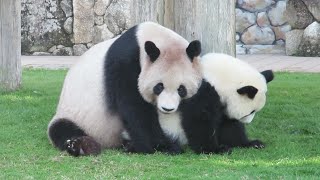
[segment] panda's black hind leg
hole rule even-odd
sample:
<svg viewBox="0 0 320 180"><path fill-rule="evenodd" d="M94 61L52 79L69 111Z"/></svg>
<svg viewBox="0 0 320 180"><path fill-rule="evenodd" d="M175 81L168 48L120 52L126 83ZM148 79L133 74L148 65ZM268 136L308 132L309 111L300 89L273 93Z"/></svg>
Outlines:
<svg viewBox="0 0 320 180"><path fill-rule="evenodd" d="M67 119L61 118L62 119L58 119L53 123L49 126L48 133L49 137L52 141L53 145L62 151L66 150L69 154L73 156L86 155L96 155L100 153L101 151L101 145L95 141L92 137L87 136L86 134L81 128L71 121Z"/></svg>

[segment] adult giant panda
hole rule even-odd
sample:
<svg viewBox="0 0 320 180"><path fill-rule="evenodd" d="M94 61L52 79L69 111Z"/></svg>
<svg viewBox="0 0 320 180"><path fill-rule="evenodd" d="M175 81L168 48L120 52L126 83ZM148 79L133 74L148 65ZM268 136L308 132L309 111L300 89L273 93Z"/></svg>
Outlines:
<svg viewBox="0 0 320 180"><path fill-rule="evenodd" d="M65 79L56 113L48 127L48 136L53 145L62 150L66 150L72 155L76 156L80 155L99 154L103 148L118 148L122 143L121 133L125 129L131 137L132 151L142 153L152 153L156 150L172 153L180 153L181 149L178 143L165 135L159 123L158 114L164 113L168 114L176 112L181 100L192 97L197 91L202 81L202 73L198 57L201 51L200 41L194 41L189 44L186 40L174 32L155 23L145 22L130 29L119 37L97 44L84 54L79 62L70 69Z"/></svg>
<svg viewBox="0 0 320 180"><path fill-rule="evenodd" d="M230 152L232 147L246 147L263 148L264 144L259 140L249 140L245 131L244 123L250 123L253 119L256 113L264 107L266 101L267 83L273 80L273 72L270 70L259 72L254 68L245 62L224 54L210 53L202 57L201 64L204 77L204 80L197 94L181 103L180 109L182 118L182 126L184 130L190 146L196 153L226 152Z"/></svg>

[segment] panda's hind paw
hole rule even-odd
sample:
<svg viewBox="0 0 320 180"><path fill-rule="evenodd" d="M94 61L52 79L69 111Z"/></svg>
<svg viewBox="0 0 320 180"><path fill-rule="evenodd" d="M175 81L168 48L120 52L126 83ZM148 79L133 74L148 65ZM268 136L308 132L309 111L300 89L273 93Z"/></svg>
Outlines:
<svg viewBox="0 0 320 180"><path fill-rule="evenodd" d="M72 138L67 140L65 144L66 150L70 155L77 157L81 155L85 156L90 155L97 155L101 153L102 149L101 145L92 138L93 137L87 136L82 136L80 137Z"/></svg>
<svg viewBox="0 0 320 180"><path fill-rule="evenodd" d="M232 148L228 146L224 145L220 145L218 149L217 148L217 153L220 154L225 154L230 155L232 152Z"/></svg>
<svg viewBox="0 0 320 180"><path fill-rule="evenodd" d="M263 142L259 140L254 140L250 141L250 142L248 146L256 149L261 149L265 148L265 146Z"/></svg>

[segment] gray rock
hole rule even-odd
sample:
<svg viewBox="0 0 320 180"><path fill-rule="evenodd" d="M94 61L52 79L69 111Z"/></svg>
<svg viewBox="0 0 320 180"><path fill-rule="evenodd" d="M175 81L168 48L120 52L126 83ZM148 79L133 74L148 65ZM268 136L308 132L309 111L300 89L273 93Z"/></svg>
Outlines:
<svg viewBox="0 0 320 180"><path fill-rule="evenodd" d="M302 0L307 7L308 9L312 14L315 19L319 22L320 22L320 1L318 0Z"/></svg>
<svg viewBox="0 0 320 180"><path fill-rule="evenodd" d="M106 24L100 26L96 26L94 27L94 31L95 37L94 35L93 43L97 43L110 39L114 37L114 34L111 32L109 30Z"/></svg>
<svg viewBox="0 0 320 180"><path fill-rule="evenodd" d="M287 3L286 12L285 10L285 15L289 24L290 24L293 29L303 29L305 28L313 22L313 17L304 3L300 0L288 0Z"/></svg>
<svg viewBox="0 0 320 180"><path fill-rule="evenodd" d="M248 54L246 53L247 49L244 47L242 46L244 45L236 45L236 53L237 55L241 55Z"/></svg>
<svg viewBox="0 0 320 180"><path fill-rule="evenodd" d="M58 44L57 49L61 49L65 47L66 46L60 45L59 46Z"/></svg>
<svg viewBox="0 0 320 180"><path fill-rule="evenodd" d="M105 15L107 7L109 6L111 0L99 0L95 3L94 8L94 12L97 14L95 15L101 16Z"/></svg>
<svg viewBox="0 0 320 180"><path fill-rule="evenodd" d="M102 16L95 16L95 19L94 20L96 25L103 25L104 21L104 17Z"/></svg>
<svg viewBox="0 0 320 180"><path fill-rule="evenodd" d="M249 54L284 54L285 52L285 47L282 45L243 45L248 49L247 52Z"/></svg>
<svg viewBox="0 0 320 180"><path fill-rule="evenodd" d="M88 49L92 47L93 46L95 45L92 43L88 43L87 46Z"/></svg>
<svg viewBox="0 0 320 180"><path fill-rule="evenodd" d="M78 45L74 45L73 48L73 55L77 56L81 56L83 54L88 50L86 46L82 44L76 44Z"/></svg>
<svg viewBox="0 0 320 180"><path fill-rule="evenodd" d="M236 25L236 32L238 32L242 33L245 29L254 24L255 24L256 19L256 15L255 17L254 13L246 12L242 11L242 10L237 8L236 11L236 20L237 18Z"/></svg>
<svg viewBox="0 0 320 180"><path fill-rule="evenodd" d="M44 52L53 46L57 44L64 44L68 46L72 44L70 35L66 33L63 29L63 24L65 20L65 16L63 11L59 5L59 1L53 0L40 1L36 0L28 0L22 2L21 7L21 33L22 37L21 42L21 46L22 54L26 54L34 52Z"/></svg>
<svg viewBox="0 0 320 180"><path fill-rule="evenodd" d="M65 31L69 34L72 34L73 32L73 19L74 18L70 17L65 21L63 28L64 26Z"/></svg>
<svg viewBox="0 0 320 180"><path fill-rule="evenodd" d="M259 11L263 10L272 4L276 3L272 0L238 0L238 6L246 10L253 12Z"/></svg>
<svg viewBox="0 0 320 180"><path fill-rule="evenodd" d="M112 2L108 8L105 15L105 23L107 24L108 28L112 33L116 35L121 34L122 31L129 28L130 24L130 0L118 0L116 1L112 1Z"/></svg>
<svg viewBox="0 0 320 180"><path fill-rule="evenodd" d="M281 40L285 40L286 39L285 34L287 32L291 30L291 26L287 24L282 26L272 27L272 28L276 36L276 40L283 39Z"/></svg>
<svg viewBox="0 0 320 180"><path fill-rule="evenodd" d="M319 23L315 21L307 27L304 31L301 42L296 55L303 56L307 56L320 57L320 23Z"/></svg>
<svg viewBox="0 0 320 180"><path fill-rule="evenodd" d="M73 29L74 33L74 40L76 44L87 43L91 42L93 38L94 34L93 28L94 24L94 12L93 10L94 0L75 0L77 1L73 1L74 15L74 25Z"/></svg>
<svg viewBox="0 0 320 180"><path fill-rule="evenodd" d="M260 27L256 25L254 25L250 27L242 34L241 39L242 42L248 45L260 44L264 45L273 44L273 43L275 40L275 35L271 28L269 27Z"/></svg>
<svg viewBox="0 0 320 180"><path fill-rule="evenodd" d="M279 26L284 24L285 22L286 24L286 19L284 15L284 13L286 9L286 2L284 1L278 1L275 7L268 11L268 14L270 21L273 26Z"/></svg>
<svg viewBox="0 0 320 180"><path fill-rule="evenodd" d="M265 27L270 26L270 22L267 16L267 13L265 12L260 12L259 14L258 12L257 19L257 24L261 27Z"/></svg>
<svg viewBox="0 0 320 180"><path fill-rule="evenodd" d="M70 47L63 47L65 48L57 49L52 53L52 55L57 56L72 56L73 54L73 49Z"/></svg>
<svg viewBox="0 0 320 180"><path fill-rule="evenodd" d="M51 47L48 51L50 53L51 53L57 49L57 46L55 46Z"/></svg>
<svg viewBox="0 0 320 180"><path fill-rule="evenodd" d="M64 12L66 17L71 17L73 14L72 4L72 0L62 0L60 4L61 7Z"/></svg>
<svg viewBox="0 0 320 180"><path fill-rule="evenodd" d="M31 55L38 56L50 56L51 54L47 52L35 52Z"/></svg>
<svg viewBox="0 0 320 180"><path fill-rule="evenodd" d="M295 55L297 52L299 46L301 42L304 30L293 30L286 33L286 54L289 55Z"/></svg>
<svg viewBox="0 0 320 180"><path fill-rule="evenodd" d="M285 46L285 41L281 39L279 40L278 40L274 43L277 45Z"/></svg>

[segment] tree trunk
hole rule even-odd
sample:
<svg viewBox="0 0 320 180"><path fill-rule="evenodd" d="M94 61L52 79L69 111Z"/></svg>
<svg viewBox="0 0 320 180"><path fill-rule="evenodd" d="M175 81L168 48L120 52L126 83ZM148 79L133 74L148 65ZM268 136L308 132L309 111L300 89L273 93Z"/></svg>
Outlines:
<svg viewBox="0 0 320 180"><path fill-rule="evenodd" d="M0 91L8 91L17 89L21 83L21 33L20 35L21 29L21 7L20 0L0 0Z"/></svg>
<svg viewBox="0 0 320 180"><path fill-rule="evenodd" d="M189 41L197 39L201 41L202 45L202 54L213 52L225 53L230 55L235 56L235 49L236 45L235 36L235 0L158 0L160 1L154 0L147 1L141 0L133 0L131 8L133 10L132 23L135 24L148 20L157 22L175 31Z"/></svg>

